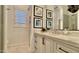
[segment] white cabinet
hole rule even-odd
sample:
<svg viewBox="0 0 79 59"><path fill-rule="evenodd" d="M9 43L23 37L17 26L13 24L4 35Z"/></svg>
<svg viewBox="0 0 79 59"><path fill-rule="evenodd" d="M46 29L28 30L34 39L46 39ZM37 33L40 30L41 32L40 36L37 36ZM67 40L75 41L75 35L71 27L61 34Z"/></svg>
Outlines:
<svg viewBox="0 0 79 59"><path fill-rule="evenodd" d="M73 46L69 44L66 43L68 42L63 41L60 39L52 37L41 35L35 35L35 47L34 45L35 49L35 52L44 53L78 53L79 52L79 48Z"/></svg>
<svg viewBox="0 0 79 59"><path fill-rule="evenodd" d="M35 51L35 52L42 53L40 52L45 53L46 51L46 44L45 40L46 42L45 37L37 35L35 35L34 45Z"/></svg>
<svg viewBox="0 0 79 59"><path fill-rule="evenodd" d="M35 44L35 47L34 45L35 51L36 52L42 53L40 52L44 53L48 53L51 52L50 45L51 45L50 42L51 42L50 39L47 38L47 37L36 35L35 38L35 42L34 40Z"/></svg>

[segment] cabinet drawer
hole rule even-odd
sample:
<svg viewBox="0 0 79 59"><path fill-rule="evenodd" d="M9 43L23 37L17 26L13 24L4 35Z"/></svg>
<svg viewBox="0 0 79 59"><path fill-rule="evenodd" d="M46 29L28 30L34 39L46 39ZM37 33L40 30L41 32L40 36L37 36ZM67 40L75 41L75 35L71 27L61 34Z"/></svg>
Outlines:
<svg viewBox="0 0 79 59"><path fill-rule="evenodd" d="M78 52L74 47L64 44L57 43L56 48L56 52L61 53L78 53Z"/></svg>

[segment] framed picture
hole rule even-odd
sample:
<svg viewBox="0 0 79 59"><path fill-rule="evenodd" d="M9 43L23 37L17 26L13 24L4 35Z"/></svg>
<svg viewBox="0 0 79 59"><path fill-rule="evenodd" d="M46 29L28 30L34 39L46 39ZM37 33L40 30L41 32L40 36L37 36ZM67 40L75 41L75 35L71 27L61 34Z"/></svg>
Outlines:
<svg viewBox="0 0 79 59"><path fill-rule="evenodd" d="M34 16L38 16L42 17L43 15L43 8L35 5L34 8Z"/></svg>
<svg viewBox="0 0 79 59"><path fill-rule="evenodd" d="M46 18L52 18L53 14L52 15L52 10L46 9Z"/></svg>
<svg viewBox="0 0 79 59"><path fill-rule="evenodd" d="M53 24L52 19L47 19L46 22L46 28L48 29L52 28L52 22Z"/></svg>
<svg viewBox="0 0 79 59"><path fill-rule="evenodd" d="M34 19L34 28L42 28L42 24L43 26L42 22L43 24L42 18L36 17Z"/></svg>

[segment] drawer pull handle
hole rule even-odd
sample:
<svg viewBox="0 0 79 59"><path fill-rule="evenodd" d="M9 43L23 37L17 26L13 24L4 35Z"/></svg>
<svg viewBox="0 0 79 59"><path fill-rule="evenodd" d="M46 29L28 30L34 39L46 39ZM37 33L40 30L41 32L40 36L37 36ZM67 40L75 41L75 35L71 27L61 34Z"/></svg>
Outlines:
<svg viewBox="0 0 79 59"><path fill-rule="evenodd" d="M64 50L61 48L59 48L60 50L66 53L70 53L69 52Z"/></svg>

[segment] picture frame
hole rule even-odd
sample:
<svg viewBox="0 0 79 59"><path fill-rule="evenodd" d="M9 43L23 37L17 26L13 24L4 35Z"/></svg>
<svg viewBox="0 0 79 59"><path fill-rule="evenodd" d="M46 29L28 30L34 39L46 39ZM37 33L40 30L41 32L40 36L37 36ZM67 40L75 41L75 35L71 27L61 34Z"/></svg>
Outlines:
<svg viewBox="0 0 79 59"><path fill-rule="evenodd" d="M52 18L53 17L53 13L52 10L46 9L46 18Z"/></svg>
<svg viewBox="0 0 79 59"><path fill-rule="evenodd" d="M52 28L53 23L52 19L47 19L46 22L46 28L48 29Z"/></svg>
<svg viewBox="0 0 79 59"><path fill-rule="evenodd" d="M42 17L43 15L43 8L39 6L34 5L34 16L37 16Z"/></svg>
<svg viewBox="0 0 79 59"><path fill-rule="evenodd" d="M42 28L43 24L43 22L42 18L38 17L35 17L34 20L34 28Z"/></svg>

